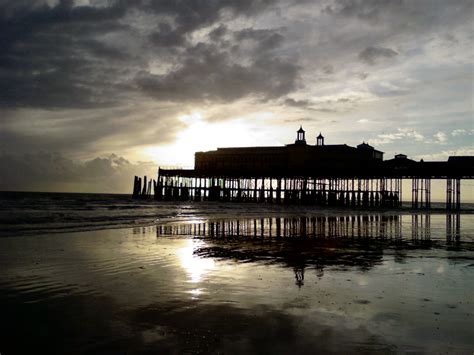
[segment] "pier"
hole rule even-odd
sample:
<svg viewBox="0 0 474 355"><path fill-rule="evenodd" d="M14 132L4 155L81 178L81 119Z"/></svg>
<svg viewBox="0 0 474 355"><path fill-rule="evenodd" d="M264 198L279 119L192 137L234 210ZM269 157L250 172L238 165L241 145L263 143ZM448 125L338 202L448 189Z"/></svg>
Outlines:
<svg viewBox="0 0 474 355"><path fill-rule="evenodd" d="M461 203L461 179L474 179L474 156L451 157L445 162L429 162L410 160L405 154L397 154L393 159L383 160L383 153L364 142L356 147L345 145L324 145L324 137L320 134L316 140L316 145L307 145L304 131L300 127L295 143L280 147L219 148L215 151L195 153L195 169L168 169L158 168L157 179L151 179L135 177L133 192L134 198L152 198L167 201L202 201L251 202L285 204L312 204L324 206L338 206L372 208L397 208L403 206L403 181L409 180L411 185L411 206L415 209L429 209L431 205L431 183L433 179L441 179L446 181L446 209L459 211Z"/></svg>

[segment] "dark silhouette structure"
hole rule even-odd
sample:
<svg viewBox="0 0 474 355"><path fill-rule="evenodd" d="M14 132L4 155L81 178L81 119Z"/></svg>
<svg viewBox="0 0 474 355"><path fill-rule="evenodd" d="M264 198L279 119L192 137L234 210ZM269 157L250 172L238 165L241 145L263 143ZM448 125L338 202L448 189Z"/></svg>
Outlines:
<svg viewBox="0 0 474 355"><path fill-rule="evenodd" d="M472 179L474 175L474 156L451 157L445 162L419 162L409 159L403 154L397 154L394 159L383 160L383 153L365 142L354 148L345 144L326 145L321 132L316 138L316 145L306 143L305 131L300 126L295 142L284 146L228 148L219 148L213 151L195 153L195 169L165 169L159 168L157 180L149 180L135 177L133 193L134 197L151 197L153 187L155 200L194 200L247 201L277 203L312 203L324 205L335 205L371 207L401 207L402 179L412 179L412 207L417 208L429 208L431 204L431 179L447 179L446 202L448 209L459 209L461 200L460 187L460 179Z"/></svg>
<svg viewBox="0 0 474 355"><path fill-rule="evenodd" d="M324 145L324 137L320 134L317 138L317 145L310 145L306 143L304 130L300 128L297 132L297 138L294 144L278 147L220 148L214 151L204 152L196 152L195 157L195 170L197 174L204 174L253 177L258 176L278 177L307 176L321 176L330 177L334 175L342 175L346 172L365 171L383 160L383 152L376 150L367 143L362 143L355 148L345 144L333 145Z"/></svg>

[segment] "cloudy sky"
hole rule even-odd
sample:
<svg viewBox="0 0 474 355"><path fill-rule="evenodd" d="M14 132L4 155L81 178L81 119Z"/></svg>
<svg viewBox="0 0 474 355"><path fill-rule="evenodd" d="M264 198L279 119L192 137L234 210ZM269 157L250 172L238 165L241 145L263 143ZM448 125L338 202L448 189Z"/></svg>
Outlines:
<svg viewBox="0 0 474 355"><path fill-rule="evenodd" d="M300 125L306 129L308 142L314 145L316 135L322 132L327 144L368 142L386 153L385 159L401 152L414 159L437 160L453 155L474 155L473 94L474 15L473 0L432 0L428 1L388 0L162 0L0 0L0 189L129 192L134 174L153 174L157 165L193 167L194 152L227 146L280 145L292 142Z"/></svg>

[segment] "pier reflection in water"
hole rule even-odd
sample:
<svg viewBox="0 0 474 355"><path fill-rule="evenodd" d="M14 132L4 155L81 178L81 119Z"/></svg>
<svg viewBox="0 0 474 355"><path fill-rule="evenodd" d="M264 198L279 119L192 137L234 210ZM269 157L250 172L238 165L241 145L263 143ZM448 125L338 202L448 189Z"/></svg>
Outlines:
<svg viewBox="0 0 474 355"><path fill-rule="evenodd" d="M379 215L375 214L343 216L291 217L280 217L214 220L195 223L170 224L157 226L157 235L181 235L211 238L320 238L350 237L386 239L401 239L411 237L412 240L431 240L431 214L427 214L395 215ZM460 226L461 214L446 214L446 242L454 240L459 241L461 236Z"/></svg>
<svg viewBox="0 0 474 355"><path fill-rule="evenodd" d="M295 284L299 287L304 285L305 269L315 269L317 277L323 277L325 267L335 267L340 269L353 268L367 270L383 263L384 256L389 248L396 262L404 262L410 249L419 248L424 249L436 246L460 246L461 235L460 230L461 216L458 214L434 215L435 223L431 224L432 214L387 215L376 214L344 216L290 217L279 217L219 220L194 223L161 225L156 227L157 235L180 235L206 239L208 243L194 251L195 256L234 260L240 262L252 262L283 265L294 270ZM440 228L443 216L446 218L446 230Z"/></svg>

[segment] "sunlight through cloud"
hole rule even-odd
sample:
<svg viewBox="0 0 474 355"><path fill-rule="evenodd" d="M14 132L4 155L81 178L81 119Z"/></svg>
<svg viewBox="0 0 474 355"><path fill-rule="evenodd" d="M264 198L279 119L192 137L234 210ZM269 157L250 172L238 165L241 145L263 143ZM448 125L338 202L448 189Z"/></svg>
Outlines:
<svg viewBox="0 0 474 355"><path fill-rule="evenodd" d="M148 158L169 165L177 165L183 167L192 167L194 162L194 153L200 151L206 151L215 149L219 147L244 146L254 143L252 136L252 127L250 123L240 119L231 120L223 122L209 122L204 119L201 113L197 112L188 115L180 116L178 119L188 126L177 134L175 142L173 144L161 147L157 146L144 148L143 152Z"/></svg>

